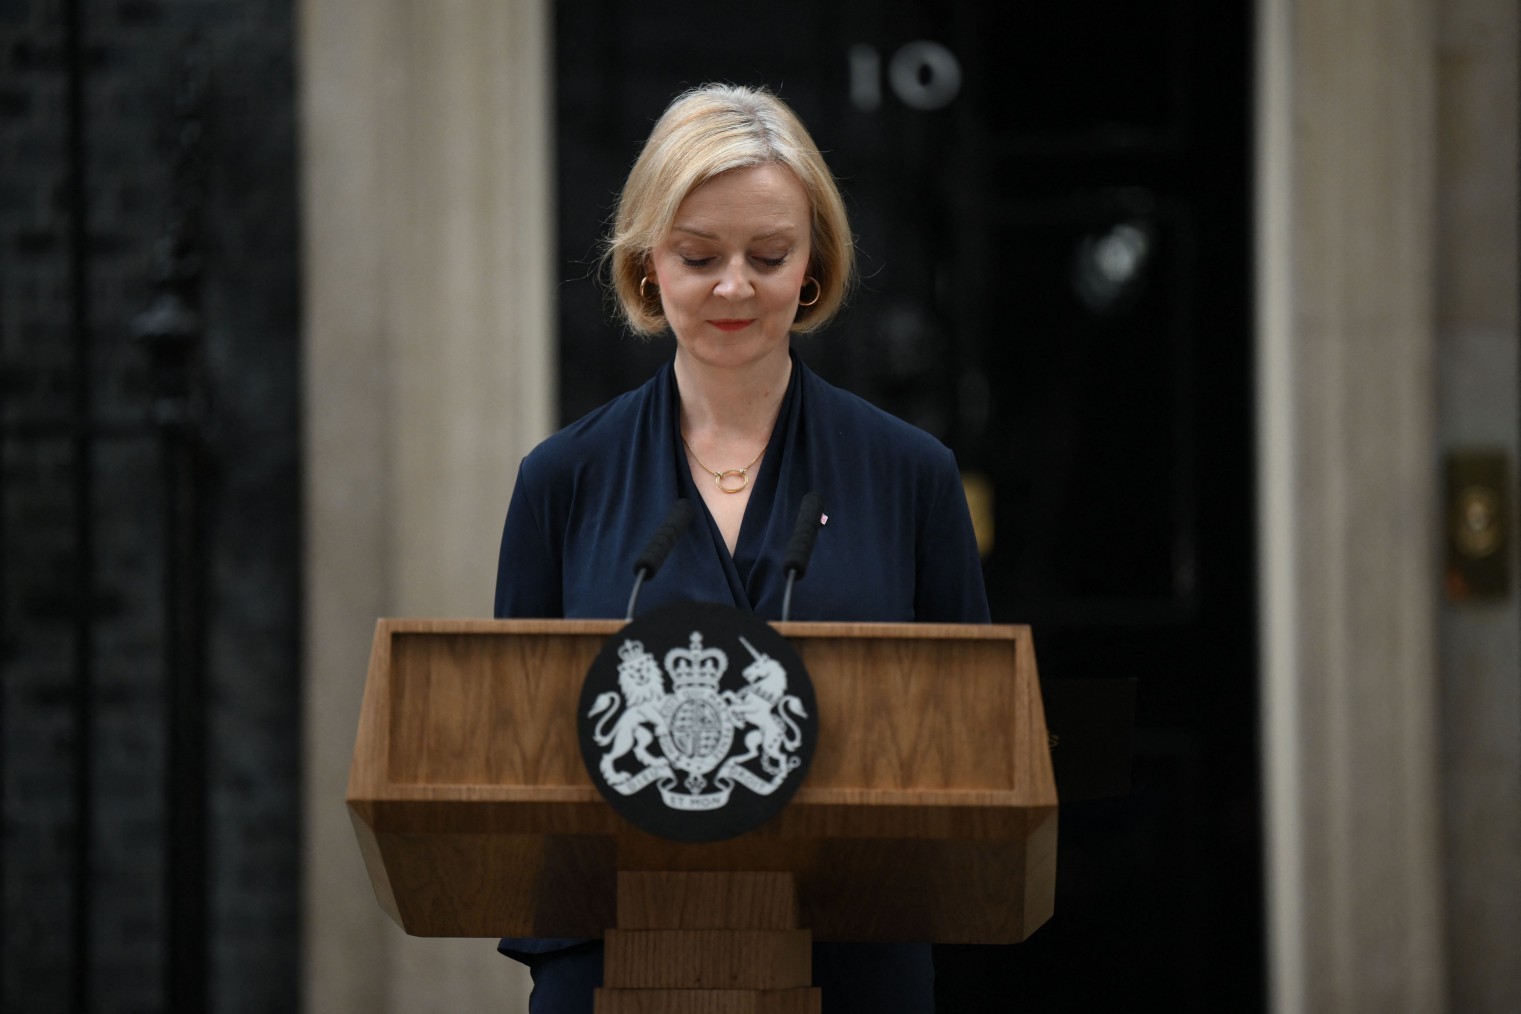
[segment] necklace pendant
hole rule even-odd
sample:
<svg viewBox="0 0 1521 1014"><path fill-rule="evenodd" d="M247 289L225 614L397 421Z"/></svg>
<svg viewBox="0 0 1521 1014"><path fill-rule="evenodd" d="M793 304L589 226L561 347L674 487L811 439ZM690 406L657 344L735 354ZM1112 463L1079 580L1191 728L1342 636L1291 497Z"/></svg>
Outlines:
<svg viewBox="0 0 1521 1014"><path fill-rule="evenodd" d="M743 491L748 484L748 478L747 469L730 469L720 472L713 472L715 483L722 492L729 494L734 494ZM738 476L738 485L730 485L726 484L731 476Z"/></svg>
<svg viewBox="0 0 1521 1014"><path fill-rule="evenodd" d="M747 466L740 468L733 468L720 471L711 469L698 458L683 434L681 441L684 449L698 468L713 476L715 483L722 493L735 494L744 490L748 485L748 469L755 466L765 452L764 447Z"/></svg>

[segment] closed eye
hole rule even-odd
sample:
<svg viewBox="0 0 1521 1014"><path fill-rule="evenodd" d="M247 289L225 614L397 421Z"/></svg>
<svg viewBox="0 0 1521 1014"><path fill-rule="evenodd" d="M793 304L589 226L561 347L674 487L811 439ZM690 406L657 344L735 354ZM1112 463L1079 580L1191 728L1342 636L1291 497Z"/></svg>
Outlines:
<svg viewBox="0 0 1521 1014"><path fill-rule="evenodd" d="M678 255L683 266L692 269L702 269L713 265L717 259L714 255L695 257L683 255ZM775 269L784 265L790 255L790 251L776 257L752 256L752 260L764 268L769 269Z"/></svg>

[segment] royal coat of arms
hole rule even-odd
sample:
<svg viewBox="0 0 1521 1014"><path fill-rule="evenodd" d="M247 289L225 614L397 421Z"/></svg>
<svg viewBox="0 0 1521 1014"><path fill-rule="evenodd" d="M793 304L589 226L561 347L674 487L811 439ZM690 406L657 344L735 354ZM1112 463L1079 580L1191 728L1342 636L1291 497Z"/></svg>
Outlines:
<svg viewBox="0 0 1521 1014"><path fill-rule="evenodd" d="M714 642L711 622L700 627L688 622L680 643L660 654L630 627L603 652L609 662L615 657L616 689L583 691L583 752L611 803L646 795L674 814L716 813L748 797L789 796L800 780L806 744L811 751L811 688L799 662L794 664L802 695L789 686L789 665L746 635L723 629L730 651ZM669 837L705 839L709 835L655 831ZM743 663L737 678L731 672L731 652Z"/></svg>

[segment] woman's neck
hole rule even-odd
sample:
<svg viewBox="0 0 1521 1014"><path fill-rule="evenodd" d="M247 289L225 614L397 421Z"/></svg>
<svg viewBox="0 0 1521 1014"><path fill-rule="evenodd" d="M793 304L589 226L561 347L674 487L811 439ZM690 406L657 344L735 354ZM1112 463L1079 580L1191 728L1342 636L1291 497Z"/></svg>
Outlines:
<svg viewBox="0 0 1521 1014"><path fill-rule="evenodd" d="M784 348L780 356L769 357L741 368L714 367L698 362L678 348L674 364L675 377L680 397L682 431L690 439L697 436L722 443L758 439L764 443L774 425L790 379L793 361Z"/></svg>
<svg viewBox="0 0 1521 1014"><path fill-rule="evenodd" d="M770 439L791 374L792 362L786 348L740 367L718 367L701 362L678 346L674 367L681 404L681 430L693 479L731 555L736 551L741 526L752 489L752 470L759 464Z"/></svg>

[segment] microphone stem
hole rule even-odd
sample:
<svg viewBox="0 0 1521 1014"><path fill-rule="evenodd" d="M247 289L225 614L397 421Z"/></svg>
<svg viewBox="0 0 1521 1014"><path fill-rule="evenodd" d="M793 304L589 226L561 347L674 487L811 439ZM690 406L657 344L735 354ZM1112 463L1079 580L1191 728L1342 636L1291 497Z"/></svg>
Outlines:
<svg viewBox="0 0 1521 1014"><path fill-rule="evenodd" d="M637 572L627 607L626 622L631 621L634 617L634 613L636 604L642 584L648 572L647 568L641 567Z"/></svg>
<svg viewBox="0 0 1521 1014"><path fill-rule="evenodd" d="M787 579L784 591L784 597L781 618L781 622L787 622L790 617L791 602L794 584L797 576L797 571L794 569L789 569L787 575Z"/></svg>

